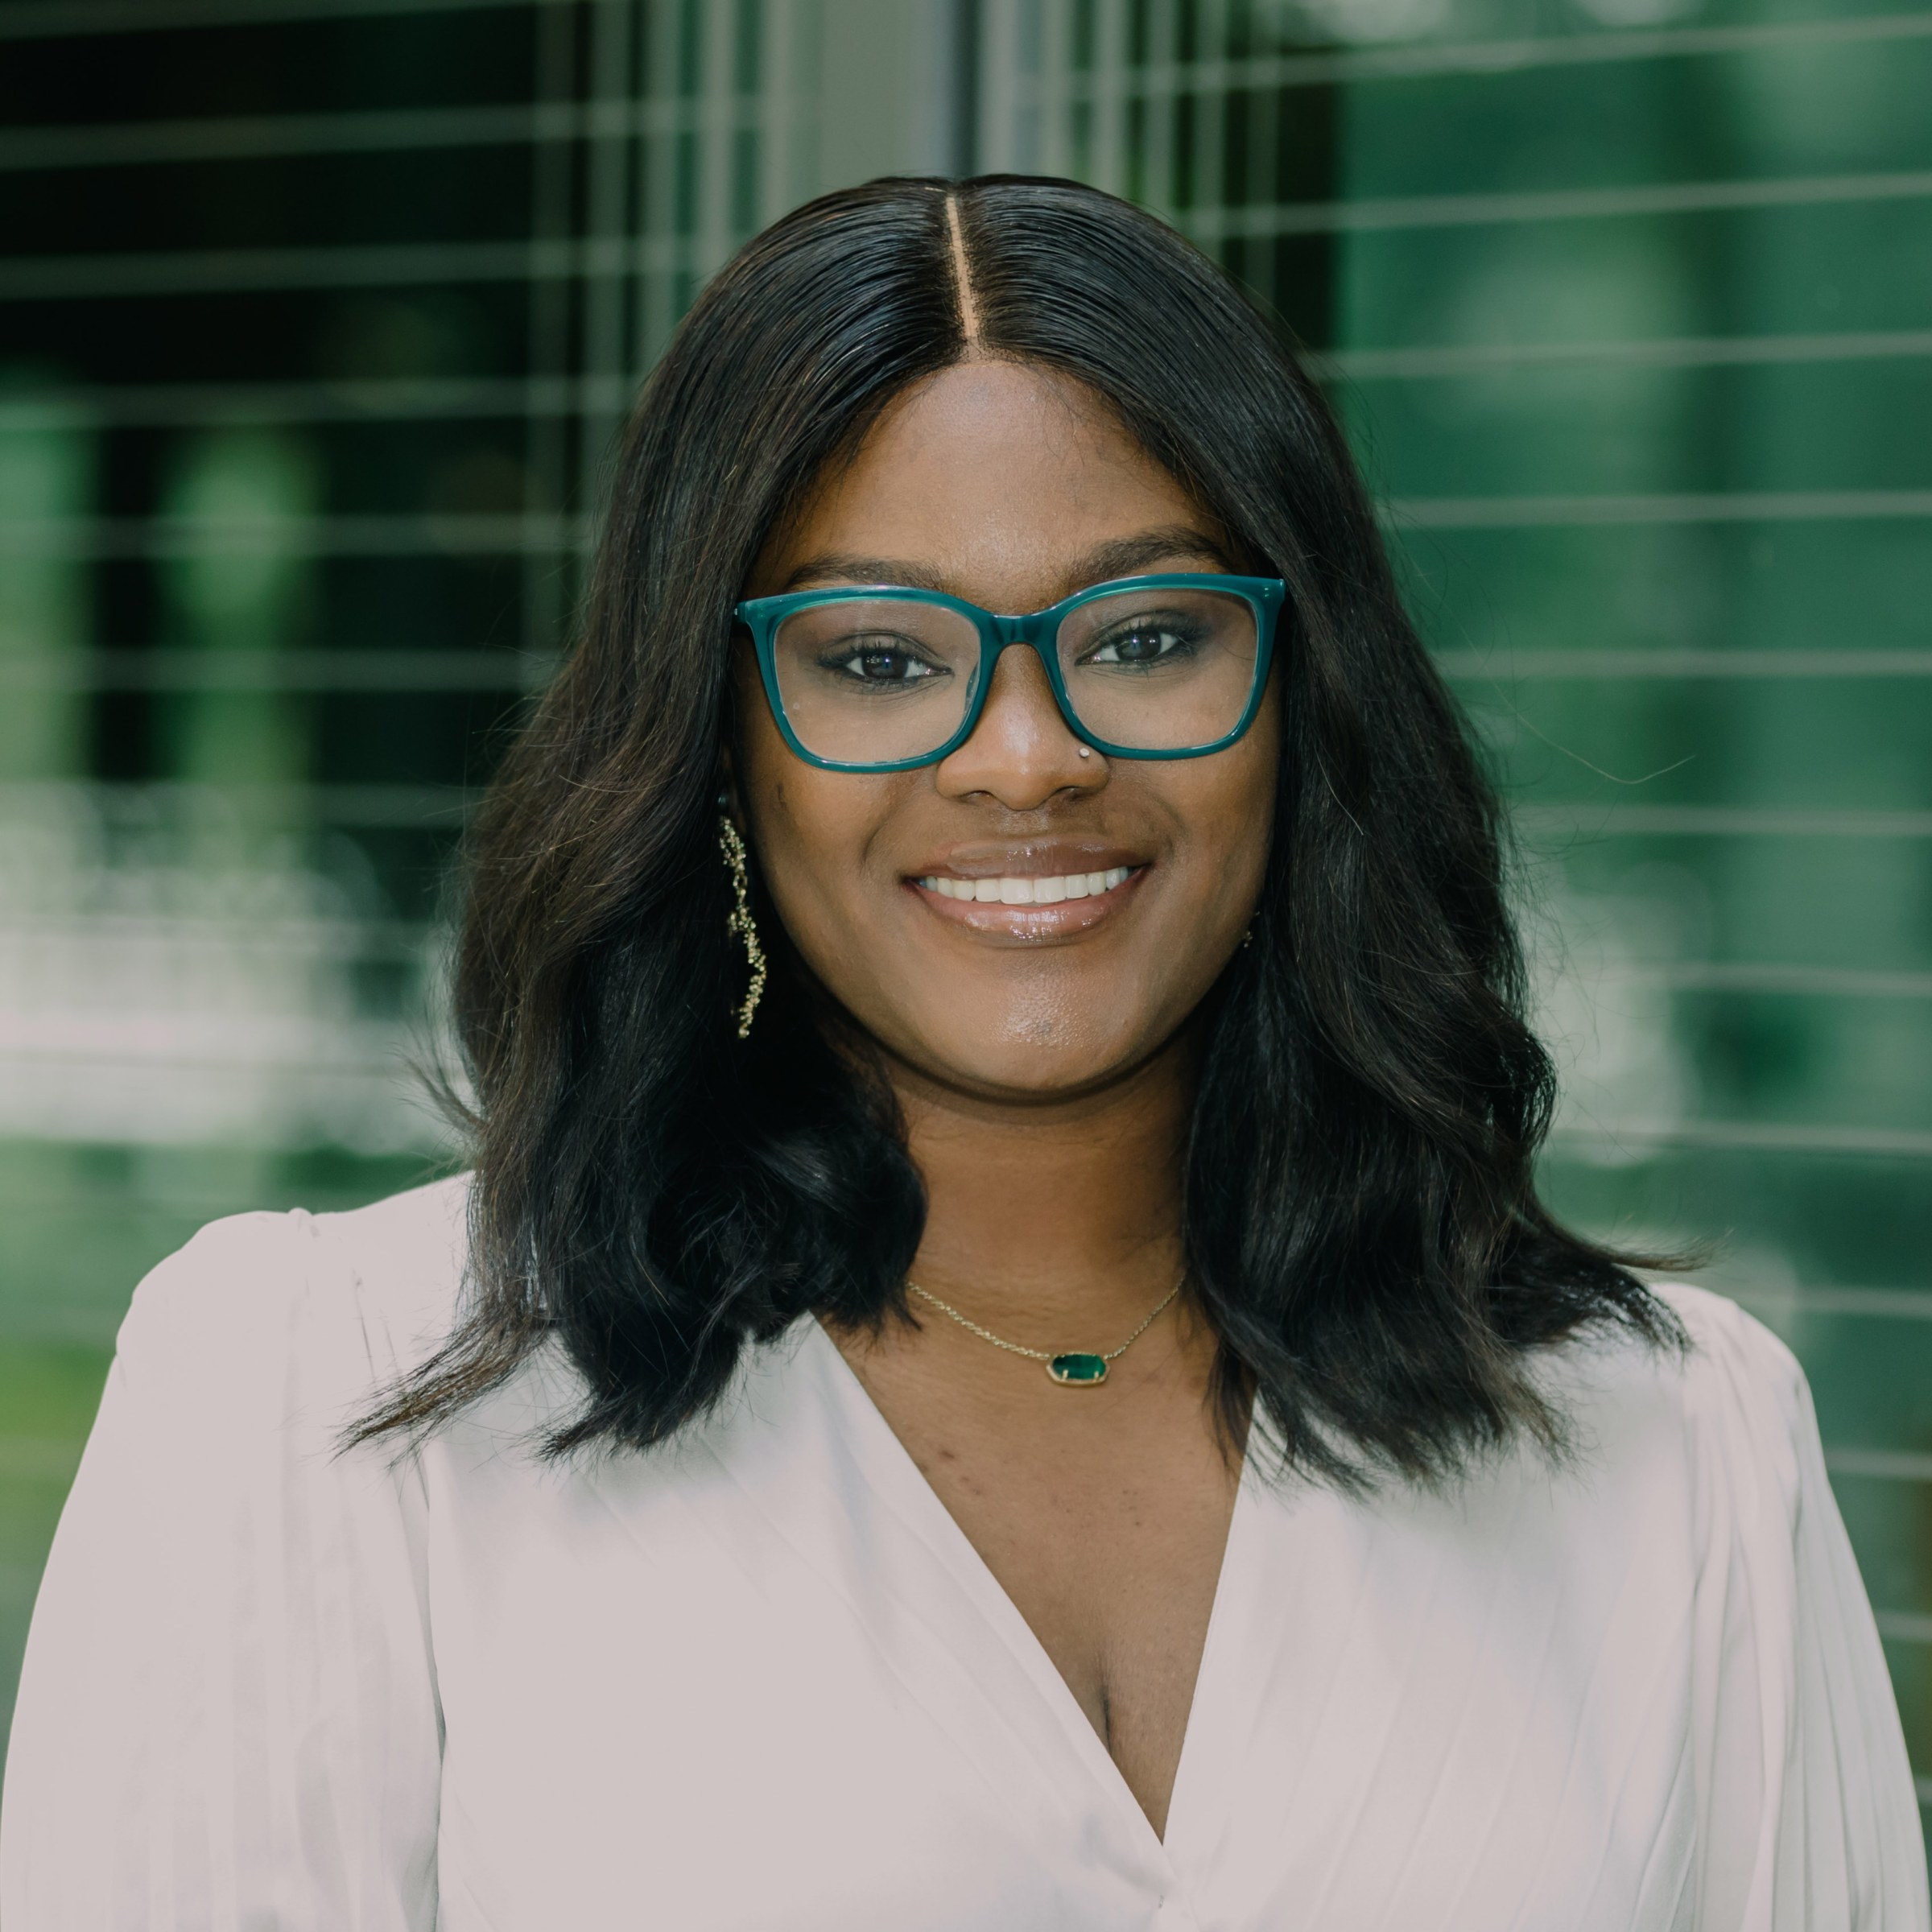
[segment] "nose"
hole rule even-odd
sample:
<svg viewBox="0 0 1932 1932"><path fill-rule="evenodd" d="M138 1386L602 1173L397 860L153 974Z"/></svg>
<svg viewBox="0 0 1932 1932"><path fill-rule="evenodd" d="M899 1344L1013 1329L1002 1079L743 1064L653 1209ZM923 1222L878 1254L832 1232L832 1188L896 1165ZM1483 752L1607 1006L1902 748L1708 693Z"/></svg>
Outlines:
<svg viewBox="0 0 1932 1932"><path fill-rule="evenodd" d="M969 738L938 766L935 778L942 793L952 797L988 796L1013 811L1034 811L1062 791L1093 791L1106 782L1107 760L1082 745L1064 722L1038 654L1026 646L1010 646L1001 653L995 666L984 710Z"/></svg>

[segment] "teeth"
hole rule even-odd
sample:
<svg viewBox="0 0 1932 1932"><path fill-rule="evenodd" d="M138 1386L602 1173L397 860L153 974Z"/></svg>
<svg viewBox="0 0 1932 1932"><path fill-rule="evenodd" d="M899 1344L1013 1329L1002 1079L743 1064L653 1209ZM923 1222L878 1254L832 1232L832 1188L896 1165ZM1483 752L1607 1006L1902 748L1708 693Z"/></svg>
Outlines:
<svg viewBox="0 0 1932 1932"><path fill-rule="evenodd" d="M1102 894L1125 881L1133 869L1123 866L1091 873L1051 877L1003 877L972 880L935 874L920 878L919 884L939 895L962 901L1011 905L1046 905Z"/></svg>

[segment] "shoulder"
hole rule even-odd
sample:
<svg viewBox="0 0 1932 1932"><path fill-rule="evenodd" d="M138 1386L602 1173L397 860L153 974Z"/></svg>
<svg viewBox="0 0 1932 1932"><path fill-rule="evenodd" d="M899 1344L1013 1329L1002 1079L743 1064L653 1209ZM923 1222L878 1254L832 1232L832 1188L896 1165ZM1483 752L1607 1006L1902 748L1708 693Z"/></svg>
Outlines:
<svg viewBox="0 0 1932 1932"><path fill-rule="evenodd" d="M1728 1535L1788 1542L1795 1522L1808 1461L1818 1456L1816 1425L1804 1373L1789 1347L1736 1302L1710 1290L1673 1282L1654 1290L1682 1327L1682 1348L1647 1345L1625 1335L1579 1340L1561 1350L1558 1389L1585 1471L1641 1468L1682 1492L1700 1544Z"/></svg>
<svg viewBox="0 0 1932 1932"><path fill-rule="evenodd" d="M1587 1410L1627 1405L1664 1413L1687 1428L1754 1428L1794 1420L1808 1398L1802 1370L1785 1344L1736 1302L1721 1294L1680 1282L1654 1283L1652 1291L1680 1325L1683 1346L1648 1343L1620 1328L1592 1327L1554 1347L1547 1360L1553 1393Z"/></svg>
<svg viewBox="0 0 1932 1932"><path fill-rule="evenodd" d="M0 1918L10 1926L427 1925L433 1912L441 1730L429 1596L430 1501L419 1468L397 1456L338 1454L341 1431L420 1337L449 1318L462 1265L460 1183L423 1189L351 1216L250 1213L212 1224L149 1274L135 1292L84 1455L64 1507L35 1602L12 1732L0 1856Z"/></svg>
<svg viewBox="0 0 1932 1932"><path fill-rule="evenodd" d="M1680 1283L1666 1283L1656 1290L1682 1324L1689 1346L1676 1367L1676 1388L1687 1427L1695 1436L1765 1451L1790 1443L1811 1423L1810 1392L1799 1363L1785 1343L1735 1301L1712 1291Z"/></svg>
<svg viewBox="0 0 1932 1932"><path fill-rule="evenodd" d="M238 1411L265 1405L285 1422L293 1408L320 1420L343 1418L378 1388L431 1353L455 1322L467 1257L467 1177L455 1177L343 1214L248 1212L209 1224L140 1282L118 1338L116 1373L179 1413L206 1402L232 1419Z"/></svg>
<svg viewBox="0 0 1932 1932"><path fill-rule="evenodd" d="M1794 1391L1802 1385L1802 1372L1790 1348L1770 1330L1732 1298L1709 1290L1680 1282L1654 1284L1653 1291L1673 1311L1682 1324L1692 1347L1685 1361L1694 1385L1707 1375L1744 1392Z"/></svg>

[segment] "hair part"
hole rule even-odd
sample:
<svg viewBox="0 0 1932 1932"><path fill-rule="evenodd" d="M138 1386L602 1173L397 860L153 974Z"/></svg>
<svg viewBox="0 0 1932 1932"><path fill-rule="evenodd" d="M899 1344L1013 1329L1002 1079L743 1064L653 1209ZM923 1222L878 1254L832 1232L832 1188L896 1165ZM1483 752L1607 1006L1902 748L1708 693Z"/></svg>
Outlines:
<svg viewBox="0 0 1932 1932"><path fill-rule="evenodd" d="M771 974L758 1024L741 1043L715 812L730 716L732 610L769 534L910 385L980 354L1027 361L1079 381L1288 589L1278 661L1283 737L1274 838L1252 935L1208 996L1183 1186L1190 1290L1220 1338L1216 1397L1232 1429L1257 1404L1290 1466L1337 1484L1444 1478L1521 1436L1560 1447L1563 1419L1538 1384L1538 1352L1592 1326L1674 1344L1678 1326L1619 1255L1560 1226L1540 1203L1533 1173L1555 1092L1550 1063L1525 1021L1525 972L1505 898L1503 819L1450 696L1403 609L1373 514L1339 427L1292 353L1220 269L1153 217L1064 180L881 180L808 204L752 240L703 291L646 385L627 429L578 644L508 754L472 827L453 1005L476 1100L467 1298L445 1345L349 1433L414 1442L554 1344L582 1377L583 1406L545 1439L546 1451L660 1444L719 1399L742 1352L810 1313L857 1327L902 1315L926 1196L883 1077L828 1043L800 964L753 880Z"/></svg>
<svg viewBox="0 0 1932 1932"><path fill-rule="evenodd" d="M958 321L964 354L969 358L981 349L978 313L972 283L972 274L961 225L958 193L948 190L944 203L950 248L950 262L958 313Z"/></svg>

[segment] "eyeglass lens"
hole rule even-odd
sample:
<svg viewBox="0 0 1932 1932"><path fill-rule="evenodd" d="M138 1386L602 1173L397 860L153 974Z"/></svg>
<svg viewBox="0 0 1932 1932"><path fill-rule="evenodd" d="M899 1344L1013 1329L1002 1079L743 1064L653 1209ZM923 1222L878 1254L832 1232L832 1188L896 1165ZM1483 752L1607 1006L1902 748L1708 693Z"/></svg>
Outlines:
<svg viewBox="0 0 1932 1932"><path fill-rule="evenodd" d="M978 627L961 613L941 605L883 597L806 606L786 617L774 638L774 663L785 718L799 741L812 755L840 764L889 764L933 754L957 733L973 701L981 661ZM1055 642L1058 668L1073 715L1096 739L1133 749L1183 752L1219 742L1237 726L1252 696L1259 649L1253 609L1245 598L1203 588L1154 586L1115 592L1080 604L1061 621Z"/></svg>

